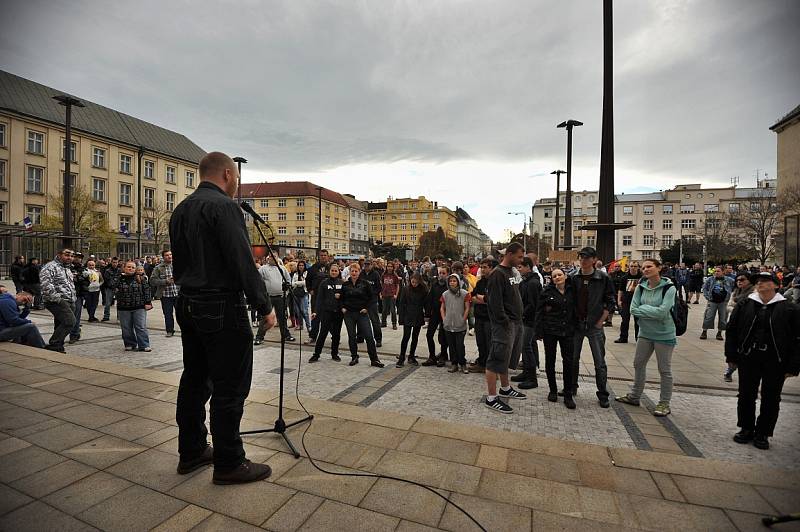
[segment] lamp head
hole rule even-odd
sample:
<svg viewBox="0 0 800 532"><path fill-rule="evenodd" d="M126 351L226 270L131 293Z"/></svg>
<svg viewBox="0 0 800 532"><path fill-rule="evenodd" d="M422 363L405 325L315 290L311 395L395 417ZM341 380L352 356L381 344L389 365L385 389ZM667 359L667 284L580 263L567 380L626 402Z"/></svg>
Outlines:
<svg viewBox="0 0 800 532"><path fill-rule="evenodd" d="M236 156L238 157L234 157L232 160L237 163L245 163L249 162L243 157L242 157Z"/></svg>
<svg viewBox="0 0 800 532"><path fill-rule="evenodd" d="M567 127L566 128L570 129L575 126L581 126L584 124L581 122L573 119L569 119L569 120L562 122L556 127L561 128Z"/></svg>

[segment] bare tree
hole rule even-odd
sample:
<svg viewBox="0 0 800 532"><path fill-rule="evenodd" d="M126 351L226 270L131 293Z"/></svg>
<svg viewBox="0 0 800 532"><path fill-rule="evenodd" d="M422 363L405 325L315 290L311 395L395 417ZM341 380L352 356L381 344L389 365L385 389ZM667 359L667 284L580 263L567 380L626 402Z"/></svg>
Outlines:
<svg viewBox="0 0 800 532"><path fill-rule="evenodd" d="M152 235L149 237L153 242L156 250L160 251L163 243L168 239L169 231L169 223L172 213L166 208L165 204L159 201L154 201L151 207L143 207L143 214L145 222L145 227L150 227Z"/></svg>
<svg viewBox="0 0 800 532"><path fill-rule="evenodd" d="M90 192L83 186L75 186L72 190L71 198L73 227L71 231L73 235L85 240L91 238L98 248L113 249L116 245L116 232L110 230L105 212L97 208L104 203L94 200ZM48 214L44 216L40 227L45 230L58 231L63 230L63 214L64 198L63 191L56 195L48 194Z"/></svg>
<svg viewBox="0 0 800 532"><path fill-rule="evenodd" d="M731 213L729 225L733 224L735 230L732 234L734 240L752 250L755 257L764 265L775 253L775 240L781 229L785 211L778 202L774 188L758 188L745 200L736 213Z"/></svg>

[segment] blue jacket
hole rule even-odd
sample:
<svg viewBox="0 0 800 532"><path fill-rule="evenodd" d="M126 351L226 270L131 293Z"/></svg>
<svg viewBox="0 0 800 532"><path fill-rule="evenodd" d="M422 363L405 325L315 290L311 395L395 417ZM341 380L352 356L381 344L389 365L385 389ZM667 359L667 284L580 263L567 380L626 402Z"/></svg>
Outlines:
<svg viewBox="0 0 800 532"><path fill-rule="evenodd" d="M0 330L27 324L31 321L25 318L29 312L27 308L20 313L15 297L15 296L9 293L0 294Z"/></svg>

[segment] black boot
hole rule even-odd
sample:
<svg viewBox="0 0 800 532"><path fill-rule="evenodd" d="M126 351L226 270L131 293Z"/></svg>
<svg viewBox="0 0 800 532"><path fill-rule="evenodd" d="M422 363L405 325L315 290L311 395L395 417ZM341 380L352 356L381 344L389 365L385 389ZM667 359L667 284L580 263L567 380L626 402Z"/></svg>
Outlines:
<svg viewBox="0 0 800 532"><path fill-rule="evenodd" d="M353 356L350 361L349 366L353 366L357 364L358 364L359 360L358 361L358 356Z"/></svg>
<svg viewBox="0 0 800 532"><path fill-rule="evenodd" d="M572 396L573 395L565 395L564 398L564 402L565 406L569 409L574 409L576 408L576 404Z"/></svg>
<svg viewBox="0 0 800 532"><path fill-rule="evenodd" d="M402 368L404 366L405 362L405 355L400 355L396 364L397 369L398 368Z"/></svg>
<svg viewBox="0 0 800 532"><path fill-rule="evenodd" d="M753 443L756 448L763 450L769 449L769 444L768 437L758 434L756 434L753 440Z"/></svg>
<svg viewBox="0 0 800 532"><path fill-rule="evenodd" d="M519 383L517 388L524 389L533 389L538 387L538 380L534 372L531 377L527 380Z"/></svg>
<svg viewBox="0 0 800 532"><path fill-rule="evenodd" d="M737 433L733 436L733 440L737 443L744 444L748 443L753 440L754 436L754 431L749 429L743 429Z"/></svg>
<svg viewBox="0 0 800 532"><path fill-rule="evenodd" d="M522 372L516 375L510 377L511 382L525 382L536 379L536 375L535 371L532 372L527 370L523 370Z"/></svg>
<svg viewBox="0 0 800 532"><path fill-rule="evenodd" d="M420 365L425 366L436 366L437 364L437 360L434 356L433 358L430 357Z"/></svg>
<svg viewBox="0 0 800 532"><path fill-rule="evenodd" d="M414 355L408 357L408 363L414 366L418 366L419 364L419 363Z"/></svg>

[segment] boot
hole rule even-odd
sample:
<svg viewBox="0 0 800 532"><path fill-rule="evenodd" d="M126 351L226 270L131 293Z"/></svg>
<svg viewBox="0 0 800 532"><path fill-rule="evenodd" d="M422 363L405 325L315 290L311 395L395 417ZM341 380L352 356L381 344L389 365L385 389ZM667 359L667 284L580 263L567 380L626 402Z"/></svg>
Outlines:
<svg viewBox="0 0 800 532"><path fill-rule="evenodd" d="M572 396L573 395L565 395L564 398L564 402L565 406L569 409L574 409L576 408L576 404Z"/></svg>
<svg viewBox="0 0 800 532"><path fill-rule="evenodd" d="M436 366L437 364L437 359L434 357L430 357L420 365L425 366L427 367L430 366Z"/></svg>
<svg viewBox="0 0 800 532"><path fill-rule="evenodd" d="M404 366L405 360L405 355L400 355L396 364L397 369L398 368L402 368Z"/></svg>
<svg viewBox="0 0 800 532"><path fill-rule="evenodd" d="M703 330L700 336L700 339L704 339L703 340L707 339L707 331L705 330Z"/></svg>
<svg viewBox="0 0 800 532"><path fill-rule="evenodd" d="M535 372L531 378L518 384L518 388L523 389L533 389L538 387L538 382Z"/></svg>
<svg viewBox="0 0 800 532"><path fill-rule="evenodd" d="M447 362L447 357L443 355L440 355L437 360L436 365L438 367L445 367Z"/></svg>
<svg viewBox="0 0 800 532"><path fill-rule="evenodd" d="M247 460L231 471L225 472L220 472L215 469L213 476L213 483L219 485L242 484L262 480L270 476L271 472L271 468L264 464L253 464L250 460Z"/></svg>
<svg viewBox="0 0 800 532"><path fill-rule="evenodd" d="M522 372L516 375L510 377L511 382L525 382L536 379L536 375L535 372L530 372L524 369Z"/></svg>
<svg viewBox="0 0 800 532"><path fill-rule="evenodd" d="M716 340L718 340L723 341L724 339L722 332L718 330L716 334Z"/></svg>
<svg viewBox="0 0 800 532"><path fill-rule="evenodd" d="M418 366L419 364L415 356L412 355L408 357L408 363L414 366Z"/></svg>

